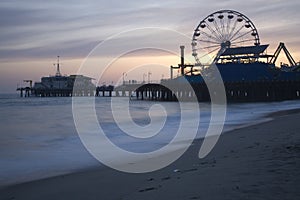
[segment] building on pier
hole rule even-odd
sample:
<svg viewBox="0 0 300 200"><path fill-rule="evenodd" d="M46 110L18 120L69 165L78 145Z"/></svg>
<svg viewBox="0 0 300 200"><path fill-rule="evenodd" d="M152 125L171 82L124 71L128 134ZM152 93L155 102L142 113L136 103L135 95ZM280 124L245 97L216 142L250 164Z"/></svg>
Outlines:
<svg viewBox="0 0 300 200"><path fill-rule="evenodd" d="M40 82L36 82L32 86L32 80L24 80L24 82L30 82L30 86L26 87L20 87L16 89L20 92L20 97L26 96L24 97L35 96L46 97L69 96L94 96L96 91L96 87L92 81L94 79L83 75L76 75L64 76L60 74L60 69L59 56L58 58L56 68L56 73L54 76L42 77ZM73 90L75 83L76 85L76 90ZM25 95L22 93L25 92Z"/></svg>
<svg viewBox="0 0 300 200"><path fill-rule="evenodd" d="M71 75L69 76L55 76L43 77L41 78L41 82L36 82L32 88L31 91L32 91L32 95L44 97L45 96L74 96L72 95L79 96L93 96L96 90L96 86L92 83L92 78L81 75ZM73 90L74 86L75 83L76 85L76 90Z"/></svg>

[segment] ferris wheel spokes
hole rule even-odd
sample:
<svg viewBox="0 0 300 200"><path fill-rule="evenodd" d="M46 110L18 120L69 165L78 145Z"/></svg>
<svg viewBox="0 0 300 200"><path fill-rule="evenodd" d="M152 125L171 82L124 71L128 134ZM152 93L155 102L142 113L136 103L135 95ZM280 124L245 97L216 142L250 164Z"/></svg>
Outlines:
<svg viewBox="0 0 300 200"><path fill-rule="evenodd" d="M227 48L235 47L260 45L258 33L254 25L249 18L242 14L236 11L230 10L222 10L216 12L209 15L200 22L195 31L193 36L192 43L192 51L198 65L202 65L200 60L204 57L209 56L213 58L214 62L217 62L219 57Z"/></svg>

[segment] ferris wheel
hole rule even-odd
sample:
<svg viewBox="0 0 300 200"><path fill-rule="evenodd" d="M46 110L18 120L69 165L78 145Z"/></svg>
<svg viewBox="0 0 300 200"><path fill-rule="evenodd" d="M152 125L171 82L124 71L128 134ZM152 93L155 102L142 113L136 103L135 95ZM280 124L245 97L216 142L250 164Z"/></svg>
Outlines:
<svg viewBox="0 0 300 200"><path fill-rule="evenodd" d="M231 48L247 46L256 46L260 45L260 42L258 32L255 26L249 18L242 14L236 11L230 10L220 10L209 15L200 22L194 32L192 40L192 54L195 58L196 62L196 65L202 65L205 59L210 58L210 62L216 62L220 56L227 48Z"/></svg>

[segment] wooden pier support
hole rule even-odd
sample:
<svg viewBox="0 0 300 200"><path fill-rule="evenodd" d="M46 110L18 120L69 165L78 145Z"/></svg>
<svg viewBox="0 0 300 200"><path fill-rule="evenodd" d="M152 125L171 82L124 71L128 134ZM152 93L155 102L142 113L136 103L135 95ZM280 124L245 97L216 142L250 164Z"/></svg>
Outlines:
<svg viewBox="0 0 300 200"><path fill-rule="evenodd" d="M103 86L95 88L84 88L75 90L71 89L36 89L28 87L18 88L17 89L20 93L20 97L38 96L39 97L60 97L83 96L112 97L126 97L135 98L139 100L164 101L191 101L196 100L200 102L210 102L210 95L207 87L205 83L191 83L188 87L184 84L176 82L171 82L165 85L152 83L142 85L132 85L115 88L112 86ZM226 96L228 102L249 102L272 101L282 101L287 100L300 99L300 80L288 81L270 81L266 80L264 81L251 81L227 82L224 84L225 88Z"/></svg>
<svg viewBox="0 0 300 200"><path fill-rule="evenodd" d="M228 102L256 102L279 101L300 99L300 81L258 81L248 82L243 81L239 82L227 82L224 84L225 88L226 98ZM200 102L210 102L210 96L209 91L205 83L192 83L189 88L185 85L181 84L172 85L168 86L168 88L160 84L147 84L140 87L136 90L136 99L140 100L163 101L188 101L197 99ZM196 98L193 96L196 95ZM190 91L192 87L192 91Z"/></svg>

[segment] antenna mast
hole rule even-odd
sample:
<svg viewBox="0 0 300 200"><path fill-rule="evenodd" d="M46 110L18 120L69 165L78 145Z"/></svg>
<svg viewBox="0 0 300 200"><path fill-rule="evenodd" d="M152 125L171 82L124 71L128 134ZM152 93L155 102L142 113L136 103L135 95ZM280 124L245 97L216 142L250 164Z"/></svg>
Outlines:
<svg viewBox="0 0 300 200"><path fill-rule="evenodd" d="M60 70L59 57L61 56L57 56L57 67L56 76L61 76Z"/></svg>

